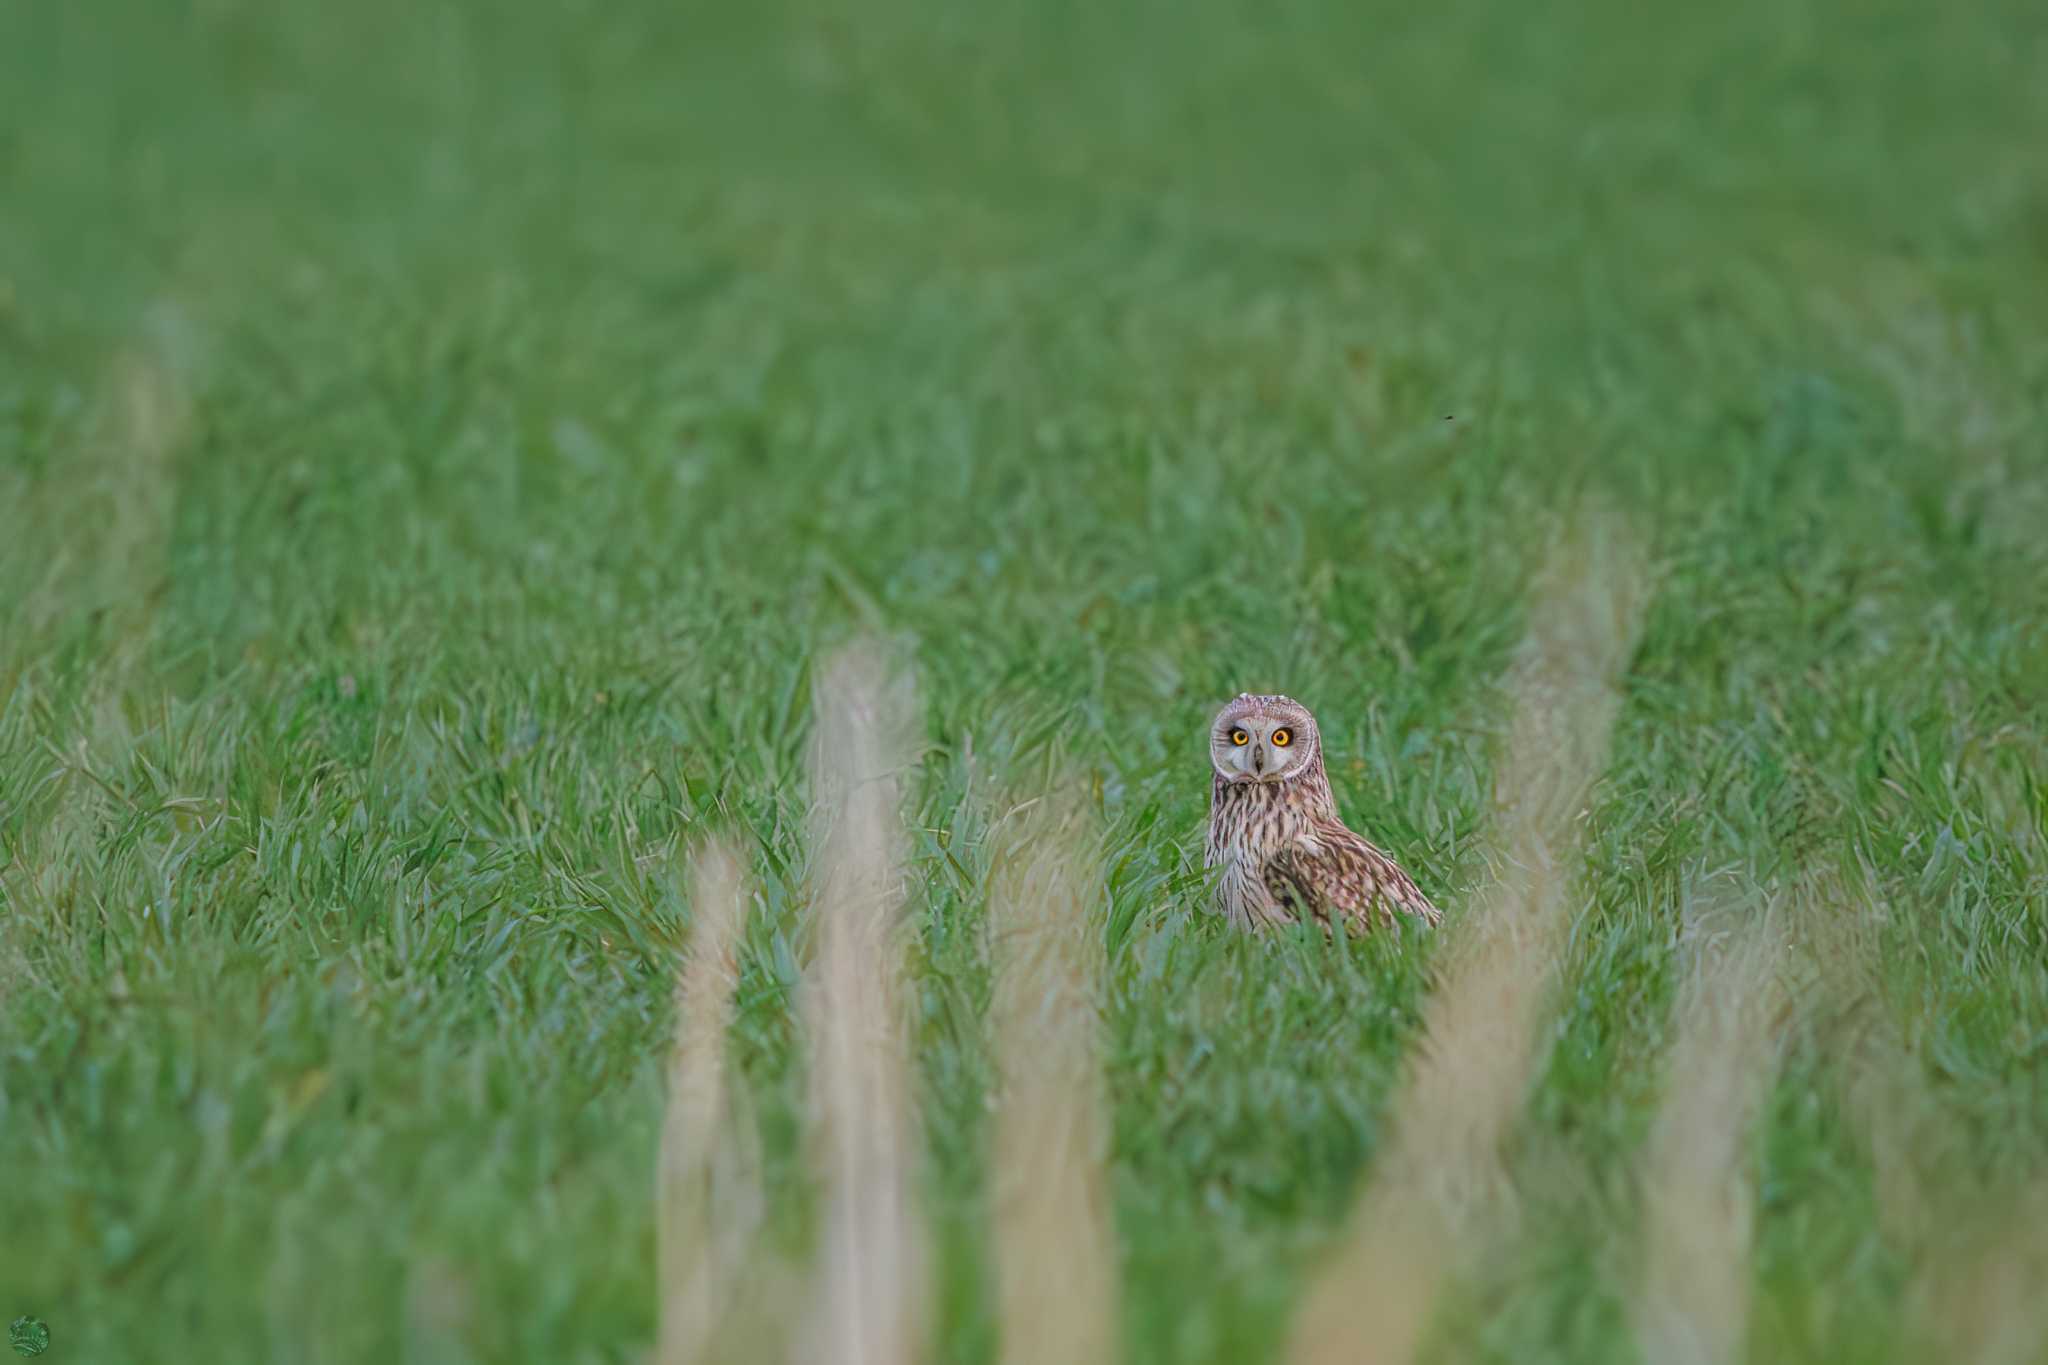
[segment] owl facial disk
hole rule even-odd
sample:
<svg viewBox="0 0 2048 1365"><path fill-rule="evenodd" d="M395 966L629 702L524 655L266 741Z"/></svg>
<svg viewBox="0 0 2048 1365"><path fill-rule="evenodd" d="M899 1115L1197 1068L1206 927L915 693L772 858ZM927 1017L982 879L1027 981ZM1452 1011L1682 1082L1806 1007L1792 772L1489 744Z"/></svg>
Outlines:
<svg viewBox="0 0 2048 1365"><path fill-rule="evenodd" d="M1303 727L1289 718L1254 713L1241 715L1229 724L1217 726L1212 745L1212 760L1227 782L1240 783L1275 782L1283 779L1297 766L1296 755L1304 751Z"/></svg>
<svg viewBox="0 0 2048 1365"><path fill-rule="evenodd" d="M1315 718L1303 705L1284 695L1243 692L1217 714L1211 728L1211 763L1220 779L1229 784L1282 783L1321 769L1320 748Z"/></svg>

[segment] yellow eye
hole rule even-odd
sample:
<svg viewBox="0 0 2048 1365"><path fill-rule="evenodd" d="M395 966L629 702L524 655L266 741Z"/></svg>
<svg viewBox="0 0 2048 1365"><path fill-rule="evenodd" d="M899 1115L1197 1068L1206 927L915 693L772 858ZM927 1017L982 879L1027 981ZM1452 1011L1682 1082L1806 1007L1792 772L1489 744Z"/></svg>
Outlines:
<svg viewBox="0 0 2048 1365"><path fill-rule="evenodd" d="M1245 746L1249 740L1249 734L1242 728L1234 728L1230 733L1230 739L1234 746Z"/></svg>
<svg viewBox="0 0 2048 1365"><path fill-rule="evenodd" d="M1276 747L1284 748L1290 745L1293 737L1291 731L1286 728L1275 729L1271 736L1271 743Z"/></svg>

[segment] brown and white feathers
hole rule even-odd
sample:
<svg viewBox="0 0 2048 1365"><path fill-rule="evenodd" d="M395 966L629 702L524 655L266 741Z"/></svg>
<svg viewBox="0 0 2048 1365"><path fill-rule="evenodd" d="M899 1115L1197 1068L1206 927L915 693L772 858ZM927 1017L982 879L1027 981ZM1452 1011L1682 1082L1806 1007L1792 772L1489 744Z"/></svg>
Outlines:
<svg viewBox="0 0 2048 1365"><path fill-rule="evenodd" d="M1254 929L1306 919L1359 932L1390 923L1398 912L1435 925L1442 915L1391 857L1343 825L1328 784L1316 721L1306 708L1284 696L1246 694L1227 704L1215 719L1210 736L1213 782L1205 865L1220 870L1217 907L1237 927Z"/></svg>

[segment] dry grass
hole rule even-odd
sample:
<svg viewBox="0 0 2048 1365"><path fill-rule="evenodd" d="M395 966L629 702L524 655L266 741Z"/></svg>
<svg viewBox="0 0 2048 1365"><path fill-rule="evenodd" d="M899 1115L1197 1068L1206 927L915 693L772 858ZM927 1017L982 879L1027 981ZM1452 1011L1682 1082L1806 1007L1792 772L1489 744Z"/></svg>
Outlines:
<svg viewBox="0 0 2048 1365"><path fill-rule="evenodd" d="M1653 1365L1728 1365L1742 1358L1749 1312L1754 1194L1748 1172L1747 1140L1782 1041L1786 1000L1780 976L1781 945L1777 925L1768 915L1736 918L1747 906L1687 915L1686 972L1675 1008L1675 1041L1667 1058L1665 1092L1642 1163L1644 1202L1643 1279L1633 1302L1635 1334L1642 1358Z"/></svg>
<svg viewBox="0 0 2048 1365"><path fill-rule="evenodd" d="M1415 1359L1442 1285L1485 1229L1512 1212L1501 1149L1530 1088L1546 999L1571 913L1570 889L1577 860L1573 826L1604 760L1619 698L1615 683L1633 648L1644 600L1644 565L1639 547L1609 518L1594 514L1581 519L1582 535L1559 547L1536 585L1527 635L1505 684L1515 709L1496 786L1495 871L1453 933L1439 985L1425 1007L1423 1034L1395 1103L1388 1135L1339 1255L1313 1283L1295 1329L1290 1358L1305 1365L1342 1365Z"/></svg>
<svg viewBox="0 0 2048 1365"><path fill-rule="evenodd" d="M1118 1269L1107 1165L1110 1138L1098 1046L1104 920L1097 845L1078 803L1064 790L1013 811L1000 825L989 895L995 983L991 1024L1001 1071L992 1161L997 1302L1005 1365L1104 1365L1116 1357Z"/></svg>
<svg viewBox="0 0 2048 1365"><path fill-rule="evenodd" d="M812 767L817 951L804 984L813 1076L813 1111L823 1204L816 1292L801 1359L855 1365L907 1365L924 1354L926 1246L912 1178L919 1137L910 1098L900 919L904 896L900 778L910 758L914 705L907 681L891 677L884 656L872 645L856 644L829 660L819 674L814 696L817 729Z"/></svg>
<svg viewBox="0 0 2048 1365"><path fill-rule="evenodd" d="M726 846L714 842L698 850L691 864L692 941L677 981L675 1036L668 1067L668 1093L657 1182L661 1310L657 1360L663 1365L704 1361L743 1275L761 1213L762 1191L745 1125L735 1121L725 1053L738 979L738 956L748 896L736 857Z"/></svg>

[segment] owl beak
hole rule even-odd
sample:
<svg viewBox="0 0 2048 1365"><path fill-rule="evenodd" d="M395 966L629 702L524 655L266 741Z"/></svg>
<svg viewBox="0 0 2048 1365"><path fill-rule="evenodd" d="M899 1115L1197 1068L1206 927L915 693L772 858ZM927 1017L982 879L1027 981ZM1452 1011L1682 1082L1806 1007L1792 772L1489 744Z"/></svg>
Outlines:
<svg viewBox="0 0 2048 1365"><path fill-rule="evenodd" d="M1254 746L1252 757L1252 768L1255 776L1263 773L1265 761L1265 749L1263 745Z"/></svg>

